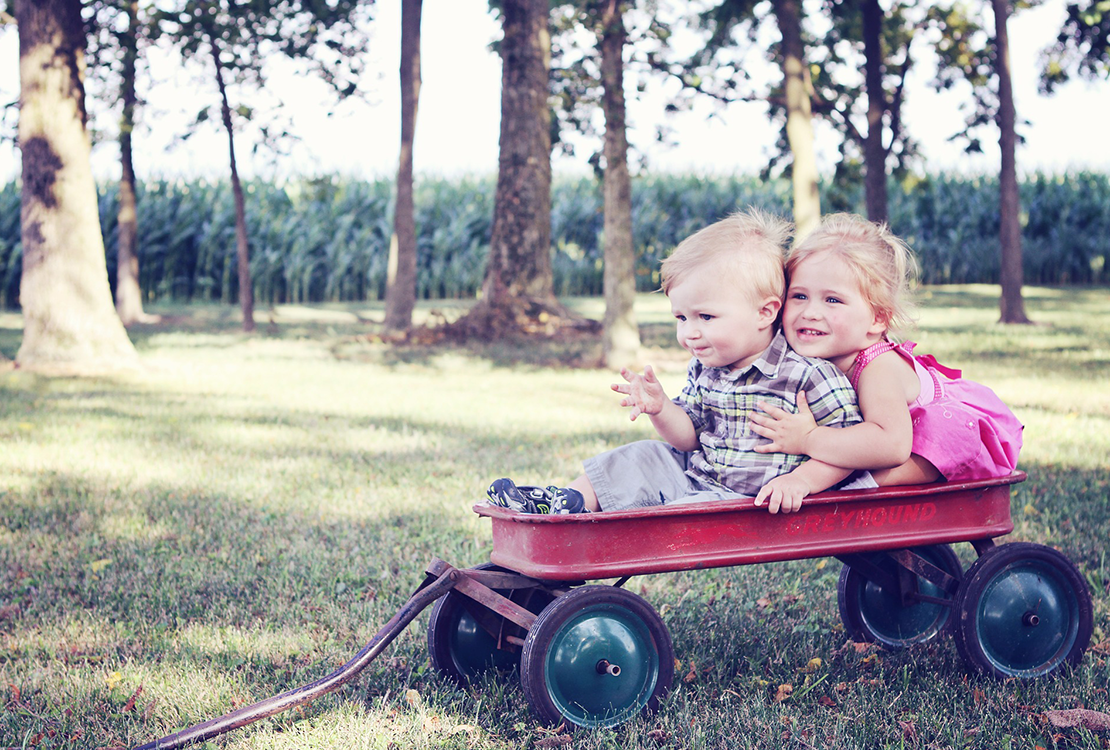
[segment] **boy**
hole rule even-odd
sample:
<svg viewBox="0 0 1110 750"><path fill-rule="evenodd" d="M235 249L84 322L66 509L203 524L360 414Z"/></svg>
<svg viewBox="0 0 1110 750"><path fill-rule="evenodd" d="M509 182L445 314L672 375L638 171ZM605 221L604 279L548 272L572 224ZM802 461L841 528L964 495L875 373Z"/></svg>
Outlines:
<svg viewBox="0 0 1110 750"><path fill-rule="evenodd" d="M818 424L841 427L861 421L854 391L842 373L827 361L801 357L790 350L776 324L784 295L783 250L791 229L787 223L752 209L710 225L683 241L662 264L663 290L670 300L680 344L693 355L682 395L669 401L649 365L642 374L621 370L626 383L611 386L625 396L620 405L630 407L630 420L646 414L664 442L652 440L634 442L584 461L585 473L563 488L518 487L509 479L497 479L488 490L491 503L524 511L562 513L636 508L748 495L767 503L771 513L797 511L806 495L820 492L846 479L852 472L791 454L757 452L754 447L768 441L751 430L750 417L760 400L794 412L798 393L803 391Z"/></svg>

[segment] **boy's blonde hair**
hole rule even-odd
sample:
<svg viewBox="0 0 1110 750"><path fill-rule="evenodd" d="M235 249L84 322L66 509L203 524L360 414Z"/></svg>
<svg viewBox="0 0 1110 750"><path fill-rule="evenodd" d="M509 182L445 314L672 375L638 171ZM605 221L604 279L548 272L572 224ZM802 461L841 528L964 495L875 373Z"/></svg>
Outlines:
<svg viewBox="0 0 1110 750"><path fill-rule="evenodd" d="M731 274L738 281L738 291L746 292L755 303L771 296L782 300L785 292L784 261L785 250L792 228L791 223L754 208L749 208L710 225L683 240L661 265L662 291L666 294L692 271L716 263L723 273Z"/></svg>
<svg viewBox="0 0 1110 750"><path fill-rule="evenodd" d="M884 322L889 333L895 333L913 324L910 294L917 277L917 265L911 250L904 242L891 232L886 224L876 224L854 214L841 213L824 216L818 228L787 254L786 273L788 280L794 269L805 259L822 252L834 253L843 260L857 280L862 294L880 321Z"/></svg>

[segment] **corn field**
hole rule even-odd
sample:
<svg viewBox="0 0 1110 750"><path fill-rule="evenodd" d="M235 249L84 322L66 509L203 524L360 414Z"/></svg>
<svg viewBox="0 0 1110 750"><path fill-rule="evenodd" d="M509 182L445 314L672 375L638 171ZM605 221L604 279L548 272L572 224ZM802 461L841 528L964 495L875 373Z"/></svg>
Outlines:
<svg viewBox="0 0 1110 750"><path fill-rule="evenodd" d="M256 181L245 186L255 297L263 303L374 300L384 296L393 207L391 181L320 178L277 183ZM228 183L202 180L152 180L139 185L140 282L148 301L233 301L238 297L232 200ZM997 182L994 178L934 175L890 184L890 224L915 249L925 283L997 282L999 262ZM1110 175L1083 172L1064 176L1036 175L1026 178L1021 187L1025 279L1030 284L1104 284L1110 245ZM789 216L790 185L784 180L764 181L754 177L715 178L671 175L638 178L632 187L638 289L657 289L659 261L685 236L735 210L751 205ZM418 297L439 299L472 297L481 286L492 223L494 184L493 178L425 179L418 180L415 191L418 235ZM553 187L552 244L555 291L561 295L599 295L602 291L602 200L599 184L591 178L558 179ZM0 185L0 309L17 307L21 260L18 184ZM101 186L99 203L109 274L114 285L116 254L116 185ZM862 191L835 185L829 204L843 210L863 212Z"/></svg>

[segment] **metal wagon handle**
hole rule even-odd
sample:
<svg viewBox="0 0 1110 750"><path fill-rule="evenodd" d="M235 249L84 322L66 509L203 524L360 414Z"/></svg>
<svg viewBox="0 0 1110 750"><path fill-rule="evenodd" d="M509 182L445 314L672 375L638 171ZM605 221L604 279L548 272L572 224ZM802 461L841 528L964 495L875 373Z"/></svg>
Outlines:
<svg viewBox="0 0 1110 750"><path fill-rule="evenodd" d="M437 560L430 568L426 578L402 607L353 658L332 673L309 684L285 692L142 745L134 750L171 750L214 737L313 700L336 690L356 676L387 647L422 610L452 589L466 577L465 573Z"/></svg>

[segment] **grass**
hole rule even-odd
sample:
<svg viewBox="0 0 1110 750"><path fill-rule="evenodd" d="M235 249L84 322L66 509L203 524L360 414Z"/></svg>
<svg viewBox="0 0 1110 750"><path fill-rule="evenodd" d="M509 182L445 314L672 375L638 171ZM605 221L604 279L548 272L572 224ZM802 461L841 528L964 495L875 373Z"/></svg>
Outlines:
<svg viewBox="0 0 1110 750"><path fill-rule="evenodd" d="M0 747L126 748L313 680L347 660L403 604L433 557L466 567L489 559L489 527L470 510L491 478L504 475L535 481L571 479L585 456L652 433L648 424L629 424L608 388L612 373L558 364L590 354L590 347L494 345L467 350L432 347L391 348L365 336L380 307L277 307L253 337L240 334L234 310L214 307L164 308L165 321L132 332L147 370L113 379L48 379L10 371L0 380ZM1075 561L1090 583L1095 603L1095 645L1077 669L1051 682L992 682L968 676L950 640L899 653L855 649L845 637L836 608L837 562L817 560L637 578L628 584L662 612L681 663L673 692L658 715L611 730L578 733L570 746L584 748L1094 748L1107 746L1106 736L1046 724L1043 711L1080 707L1109 713L1110 564L1107 560L1110 477L1110 298L1104 289L1026 289L1033 327L998 327L994 287L930 287L923 296L920 348L998 390L1027 426L1022 466L1030 476L1013 494L1013 539L1057 545ZM490 678L464 692L447 684L428 666L424 614L356 680L334 695L223 736L209 748L503 748L563 746L531 718L514 677ZM673 344L665 299L645 294L638 302L651 359L672 392L682 382L685 360ZM19 344L19 320L4 314L0 319L0 351L12 358ZM599 300L571 300L588 315L600 313ZM781 684L795 688L788 700L775 701Z"/></svg>

